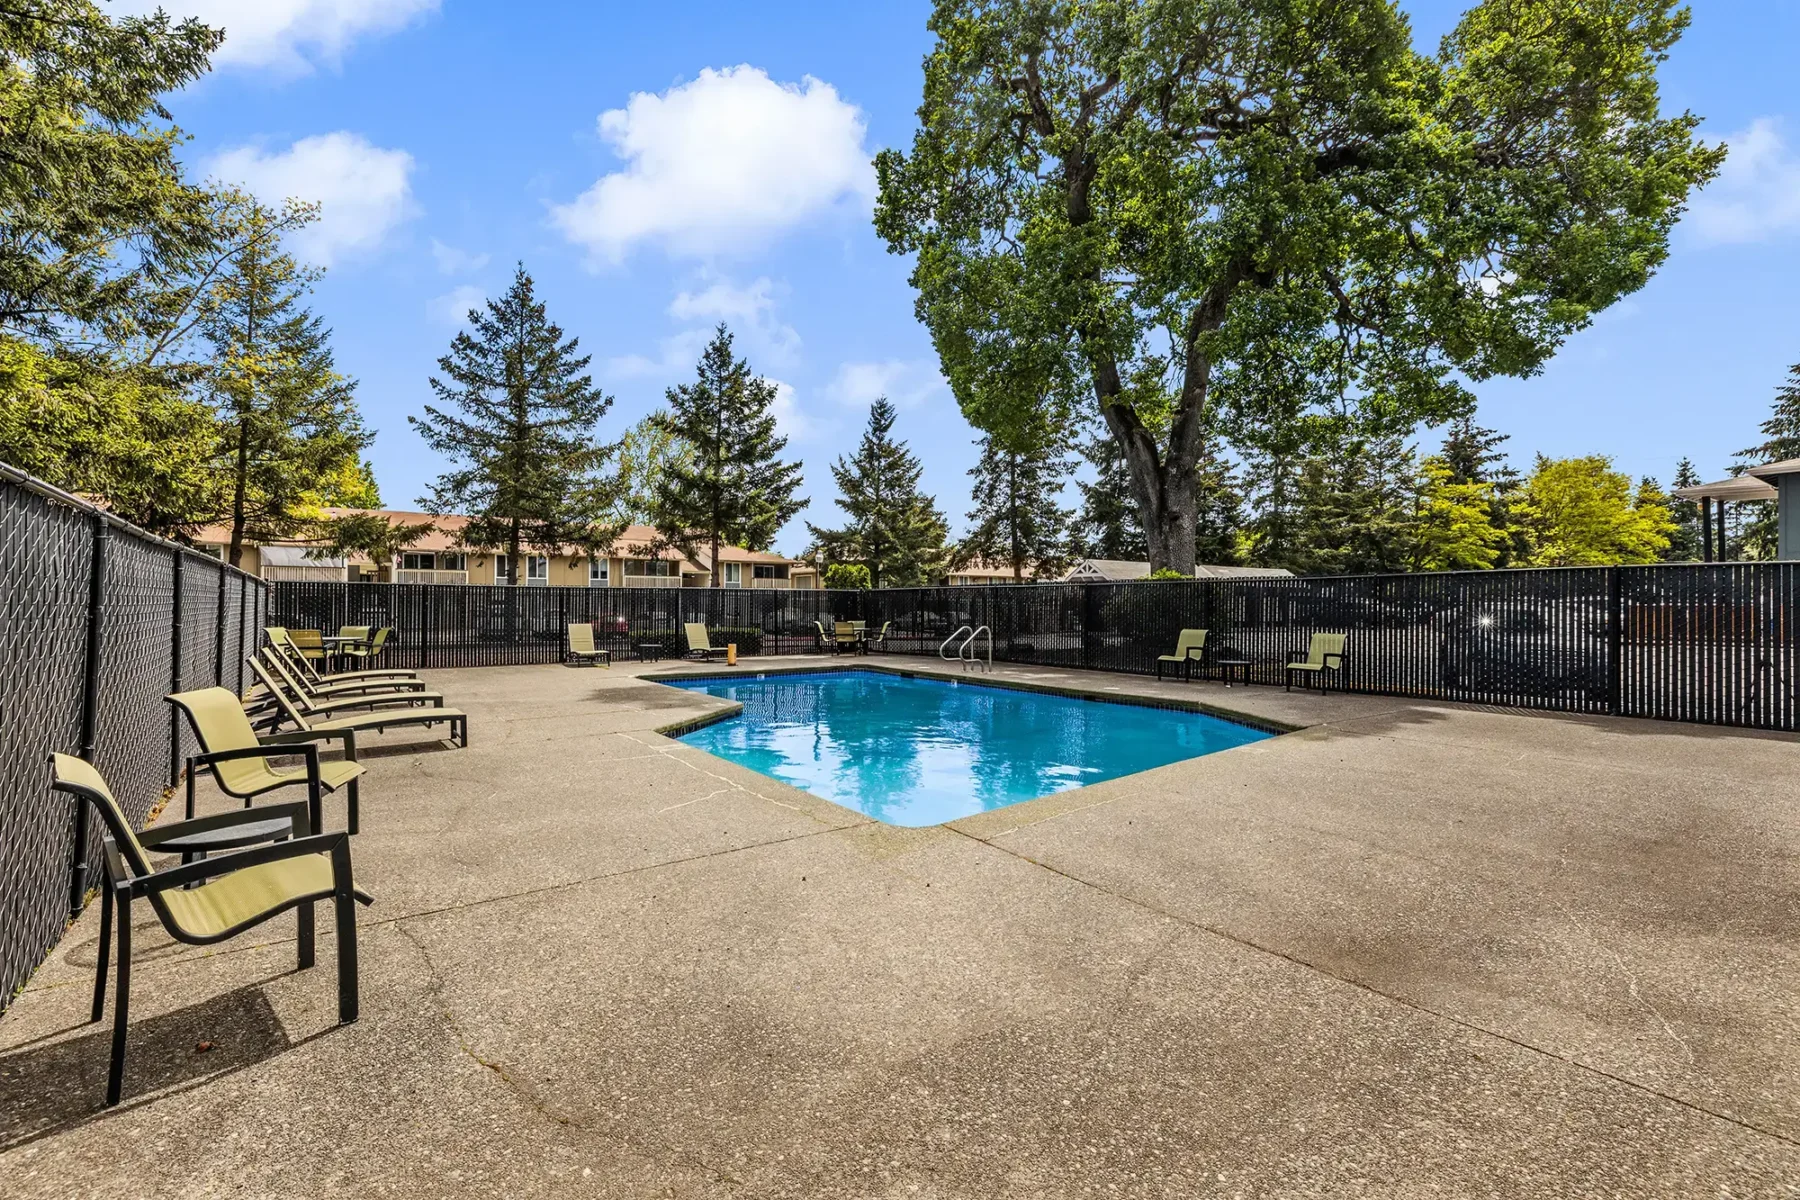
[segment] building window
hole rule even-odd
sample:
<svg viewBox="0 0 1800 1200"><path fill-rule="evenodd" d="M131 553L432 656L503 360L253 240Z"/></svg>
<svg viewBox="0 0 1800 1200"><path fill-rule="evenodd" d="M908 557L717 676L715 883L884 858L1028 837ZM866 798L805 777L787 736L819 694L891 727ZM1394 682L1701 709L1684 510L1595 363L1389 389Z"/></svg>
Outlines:
<svg viewBox="0 0 1800 1200"><path fill-rule="evenodd" d="M589 587L604 587L609 586L609 572L610 566L609 559L595 557L589 559Z"/></svg>
<svg viewBox="0 0 1800 1200"><path fill-rule="evenodd" d="M754 564L753 569L753 577L757 579L767 579L784 580L789 578L789 564Z"/></svg>
<svg viewBox="0 0 1800 1200"><path fill-rule="evenodd" d="M673 561L665 559L644 560L638 559L625 559L623 575L631 576L672 577L676 575L676 565Z"/></svg>
<svg viewBox="0 0 1800 1200"><path fill-rule="evenodd" d="M548 575L548 557L540 555L526 556L527 585L542 586L547 585Z"/></svg>
<svg viewBox="0 0 1800 1200"><path fill-rule="evenodd" d="M508 584L511 579L511 572L507 554L495 554L494 559L494 576L496 584Z"/></svg>
<svg viewBox="0 0 1800 1200"><path fill-rule="evenodd" d="M742 578L742 563L724 563L723 568L723 586L729 588L739 588L743 587Z"/></svg>

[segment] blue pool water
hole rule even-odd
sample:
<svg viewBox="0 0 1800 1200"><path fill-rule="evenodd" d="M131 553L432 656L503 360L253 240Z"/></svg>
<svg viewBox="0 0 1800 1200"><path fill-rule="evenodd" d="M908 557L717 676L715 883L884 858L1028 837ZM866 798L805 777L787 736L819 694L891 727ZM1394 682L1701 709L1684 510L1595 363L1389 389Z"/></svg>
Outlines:
<svg viewBox="0 0 1800 1200"><path fill-rule="evenodd" d="M854 671L670 681L673 685L740 702L743 713L684 734L680 740L892 825L926 826L1265 739L1269 733L1204 714L1077 699L981 685Z"/></svg>

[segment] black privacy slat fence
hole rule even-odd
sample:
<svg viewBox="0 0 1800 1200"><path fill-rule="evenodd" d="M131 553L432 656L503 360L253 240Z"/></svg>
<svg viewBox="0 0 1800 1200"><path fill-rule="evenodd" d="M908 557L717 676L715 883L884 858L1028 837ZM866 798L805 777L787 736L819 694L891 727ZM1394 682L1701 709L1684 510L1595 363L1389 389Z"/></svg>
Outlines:
<svg viewBox="0 0 1800 1200"><path fill-rule="evenodd" d="M49 788L47 756L53 751L84 755L98 765L130 819L141 825L175 779L181 760L196 749L162 696L175 689L213 685L242 690L245 658L270 609L267 585L212 558L153 537L30 478L0 467L0 1009L36 967L99 878L99 831Z"/></svg>
<svg viewBox="0 0 1800 1200"><path fill-rule="evenodd" d="M561 658L566 624L587 622L620 659L650 647L666 657L681 655L684 622L705 622L716 645L735 641L742 656L810 653L836 620L863 620L872 632L888 626L887 652L932 655L959 626L990 627L995 661L1148 674L1186 628L1209 629L1207 668L1222 657L1246 660L1257 683L1280 684L1288 655L1303 652L1315 631L1348 634L1345 666L1324 684L1345 691L1595 714L1626 715L1792 731L1800 728L1800 630L1796 626L1800 563L1744 563L1341 577L826 591L445 586L293 582L274 585L279 623L329 631L345 625L393 626L393 660L427 668L556 662Z"/></svg>

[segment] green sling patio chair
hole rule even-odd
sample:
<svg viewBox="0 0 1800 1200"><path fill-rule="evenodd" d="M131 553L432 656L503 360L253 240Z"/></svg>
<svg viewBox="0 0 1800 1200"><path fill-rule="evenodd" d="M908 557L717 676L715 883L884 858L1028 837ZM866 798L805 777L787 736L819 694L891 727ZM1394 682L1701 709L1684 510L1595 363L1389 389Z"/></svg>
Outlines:
<svg viewBox="0 0 1800 1200"><path fill-rule="evenodd" d="M166 823L137 835L98 770L80 758L52 754L52 788L97 809L102 825L107 878L101 889L101 926L91 1018L95 1023L103 1017L108 961L115 924L117 931L114 1018L105 1105L114 1106L121 1099L128 1025L134 901L146 900L169 935L183 944L208 945L223 941L291 909L298 909L298 967L307 969L315 964L314 903L329 900L334 907L338 968L338 1012L340 1024L356 1022L359 1010L354 902L372 900L354 886L348 833L313 833L305 805L299 802L216 814L190 821ZM183 834L224 829L277 811L291 822L293 837L212 858L155 871L149 860L150 852L166 853L169 842Z"/></svg>
<svg viewBox="0 0 1800 1200"><path fill-rule="evenodd" d="M611 667L611 651L596 647L592 625L587 623L567 625L568 645L564 662L584 662Z"/></svg>
<svg viewBox="0 0 1800 1200"><path fill-rule="evenodd" d="M185 815L191 820L195 814L195 782L201 768L209 769L220 789L250 806L255 799L287 786L305 786L310 828L323 831L322 793L346 789L348 831L359 832L359 781L365 769L357 763L354 730L299 731L258 735L236 696L224 688L214 687L173 694L164 698L185 714L202 752L187 758ZM342 761L320 762L317 751L319 742L341 741L345 753ZM277 769L270 764L271 758L305 755L303 769Z"/></svg>
<svg viewBox="0 0 1800 1200"><path fill-rule="evenodd" d="M388 728L414 725L428 727L435 724L449 723L449 740L465 748L468 744L468 719L465 713L449 707L427 706L375 711L352 716L317 719L304 714L274 678L262 660L252 658L246 662L284 718L301 730L312 731L330 730L383 731Z"/></svg>
<svg viewBox="0 0 1800 1200"><path fill-rule="evenodd" d="M1310 677L1317 681L1322 690L1326 670L1336 672L1342 669L1348 635L1340 633L1313 633L1306 652L1290 652L1285 668L1286 689L1291 691L1296 673L1300 673L1303 680Z"/></svg>
<svg viewBox="0 0 1800 1200"><path fill-rule="evenodd" d="M374 630L366 643L341 646L340 653L349 660L361 664L371 664L384 652L387 640L393 631L391 627L381 627Z"/></svg>
<svg viewBox="0 0 1800 1200"><path fill-rule="evenodd" d="M871 648L878 647L885 651L888 651L888 640L893 621L885 621L878 632L865 638L865 645Z"/></svg>
<svg viewBox="0 0 1800 1200"><path fill-rule="evenodd" d="M302 660L282 651L281 639L271 630L269 644L262 650L266 657L281 664L300 687L313 696L331 698L367 693L426 692L426 685L411 675L390 675L374 672L327 676L320 680L304 669Z"/></svg>
<svg viewBox="0 0 1800 1200"><path fill-rule="evenodd" d="M832 644L832 640L826 632L820 621L814 619L813 623L815 627L817 640L816 650L822 654L827 646Z"/></svg>
<svg viewBox="0 0 1800 1200"><path fill-rule="evenodd" d="M847 649L854 652L862 645L861 633L856 627L856 623L851 621L837 621L834 625L833 643L835 651L840 653Z"/></svg>
<svg viewBox="0 0 1800 1200"><path fill-rule="evenodd" d="M327 717L342 711L374 707L432 705L441 707L444 699L442 693L425 689L416 681L383 682L378 680L358 681L350 684L347 691L331 693L316 691L290 670L279 654L265 648L264 659L280 684L285 686L298 708L306 714Z"/></svg>
<svg viewBox="0 0 1800 1200"><path fill-rule="evenodd" d="M326 656L322 631L313 629L288 629L287 634L298 653L309 662L322 662Z"/></svg>
<svg viewBox="0 0 1800 1200"><path fill-rule="evenodd" d="M1156 665L1156 677L1161 680L1165 664L1173 664L1181 667L1187 679L1191 680L1193 664L1199 659L1203 651L1208 632L1206 629L1182 629L1179 634L1174 655L1159 655Z"/></svg>
<svg viewBox="0 0 1800 1200"><path fill-rule="evenodd" d="M292 640L292 631L280 626L269 626L264 629L275 648L280 651L292 670L310 683L329 684L333 685L366 679L416 680L417 672L409 669L391 668L374 668L323 674L317 670L314 661L304 656Z"/></svg>
<svg viewBox="0 0 1800 1200"><path fill-rule="evenodd" d="M723 647L714 647L710 644L707 627L704 623L684 623L688 658L710 661L715 657L725 657L728 651Z"/></svg>

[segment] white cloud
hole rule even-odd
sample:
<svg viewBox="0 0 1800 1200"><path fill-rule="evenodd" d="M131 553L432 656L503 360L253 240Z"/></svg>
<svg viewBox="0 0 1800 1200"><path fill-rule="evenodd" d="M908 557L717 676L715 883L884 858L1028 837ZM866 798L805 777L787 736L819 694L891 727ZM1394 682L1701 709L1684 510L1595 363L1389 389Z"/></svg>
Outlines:
<svg viewBox="0 0 1800 1200"><path fill-rule="evenodd" d="M1760 242L1800 230L1800 156L1786 143L1780 119L1765 117L1754 121L1749 128L1726 138L1730 151L1718 178L1695 198L1687 221L1703 241L1714 244L1744 244Z"/></svg>
<svg viewBox="0 0 1800 1200"><path fill-rule="evenodd" d="M769 365L786 366L793 362L801 344L797 330L776 317L776 285L767 277L760 277L747 286L739 287L727 279L717 279L698 292L679 292L668 308L669 316L685 321L725 322L736 336L741 353L749 352Z"/></svg>
<svg viewBox="0 0 1800 1200"><path fill-rule="evenodd" d="M269 153L251 145L228 150L209 161L206 172L224 182L243 186L266 203L277 204L289 197L320 203L319 219L289 240L295 255L320 266L330 266L340 258L375 249L392 230L417 212L409 186L414 160L405 150L378 148L359 135L343 131L303 138L286 150Z"/></svg>
<svg viewBox="0 0 1800 1200"><path fill-rule="evenodd" d="M285 74L304 74L318 63L335 64L356 38L394 32L439 7L439 0L120 0L113 9L121 14L148 14L160 7L177 19L191 17L225 33L224 43L213 56L213 65L270 68Z"/></svg>
<svg viewBox="0 0 1800 1200"><path fill-rule="evenodd" d="M795 440L804 440L814 429L814 423L798 406L794 388L786 382L770 378L768 382L775 384L776 394L772 407L776 419L778 430L781 434Z"/></svg>
<svg viewBox="0 0 1800 1200"><path fill-rule="evenodd" d="M911 407L924 401L949 386L935 365L927 362L890 359L877 362L848 362L841 364L827 390L834 400L849 407L866 408L883 395L899 408Z"/></svg>
<svg viewBox="0 0 1800 1200"><path fill-rule="evenodd" d="M609 110L599 117L599 131L625 166L603 177L573 202L552 208L552 222L571 240L588 248L597 259L616 263L639 244L658 243L674 254L702 256L752 248L850 201L866 209L875 191L870 156L864 145L866 123L860 108L841 99L833 86L808 76L799 85L775 83L762 69L743 65L722 70L704 69L697 78L660 94L634 93L625 108Z"/></svg>
<svg viewBox="0 0 1800 1200"><path fill-rule="evenodd" d="M477 271L486 266L490 259L489 254L469 252L446 244L435 238L431 238L431 251L440 272L446 275Z"/></svg>
<svg viewBox="0 0 1800 1200"><path fill-rule="evenodd" d="M472 285L461 285L427 302L427 313L433 320L443 324L461 327L466 322L468 312L480 306L486 298L483 288Z"/></svg>

